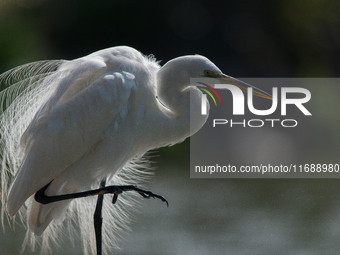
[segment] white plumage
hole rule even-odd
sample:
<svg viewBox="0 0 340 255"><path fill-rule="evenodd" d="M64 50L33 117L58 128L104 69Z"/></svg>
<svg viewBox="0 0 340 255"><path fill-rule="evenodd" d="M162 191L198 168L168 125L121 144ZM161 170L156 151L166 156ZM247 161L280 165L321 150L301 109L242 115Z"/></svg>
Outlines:
<svg viewBox="0 0 340 255"><path fill-rule="evenodd" d="M55 195L72 193L97 188L103 178L107 178L107 184L138 184L143 178L140 170L146 163L141 157L151 149L174 144L182 141L203 126L208 116L200 115L201 93L196 87L190 85L190 79L205 76L205 71L209 70L209 77L223 78L224 76L218 68L206 58L198 55L181 57L171 60L161 68L153 58L144 56L133 48L122 46L102 50L72 61L48 61L29 64L9 71L1 76L2 81L8 81L15 84L0 94L2 103L9 106L1 115L0 129L2 156L2 209L7 198L7 211L13 217L18 211L22 218L28 213L28 228L37 235L42 235L43 253L49 246L49 238L56 242L59 228L69 228L71 237L76 231L69 225L56 225L64 221L75 221L80 229L85 252L95 254L95 242L92 227L92 215L96 198L89 198L58 202L42 206L34 200L32 195L53 180L45 195ZM112 240L120 229L124 229L129 218L129 210L133 207L131 194L128 199L119 200L120 204L114 206L108 202L104 202L104 222L103 229L104 255L107 248L116 245ZM195 120L190 127L190 93L192 106L197 110L191 111L191 118ZM35 240L28 232L25 243ZM8 192L10 179L14 180Z"/></svg>

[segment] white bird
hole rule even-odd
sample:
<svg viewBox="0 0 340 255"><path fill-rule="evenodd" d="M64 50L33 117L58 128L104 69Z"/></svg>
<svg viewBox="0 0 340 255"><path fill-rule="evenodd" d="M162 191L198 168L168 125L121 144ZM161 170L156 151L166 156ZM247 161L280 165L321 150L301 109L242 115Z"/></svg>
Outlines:
<svg viewBox="0 0 340 255"><path fill-rule="evenodd" d="M200 113L202 92L194 86L190 86L190 78L208 77L220 79L223 83L230 82L231 77L224 75L208 58L198 55L184 56L173 59L160 67L153 57L147 57L131 47L121 46L102 50L81 58L70 61L48 61L28 64L5 73L0 78L15 83L0 94L2 105L7 105L0 118L0 131L2 155L2 209L7 198L7 213L13 217L18 211L23 218L27 212L28 229L37 236L44 234L42 242L45 247L49 247L48 237L56 236L58 226L65 218L69 221L76 220L80 227L85 252L95 254L95 243L90 219L94 208L85 203L94 203L93 198L69 200L43 205L34 200L33 195L47 184L52 182L44 193L49 196L74 193L98 188L102 180L106 179L108 184L137 184L139 179L138 160L150 150L179 143L200 129L209 117ZM113 236L120 228L126 228L126 221L129 217L123 209L127 210L134 205L124 199L119 206L108 204L103 206L105 219L103 240L105 253L110 246ZM25 243L35 239L28 234ZM13 175L15 179L9 189L9 183Z"/></svg>

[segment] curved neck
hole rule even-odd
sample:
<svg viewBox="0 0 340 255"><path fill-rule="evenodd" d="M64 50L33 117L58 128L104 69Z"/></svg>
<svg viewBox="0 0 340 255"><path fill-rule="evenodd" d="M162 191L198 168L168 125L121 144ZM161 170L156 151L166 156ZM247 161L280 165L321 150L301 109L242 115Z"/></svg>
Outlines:
<svg viewBox="0 0 340 255"><path fill-rule="evenodd" d="M201 100L202 94L196 87L188 85L184 86L181 88L172 82L172 78L168 79L158 79L157 90L157 95L161 103L159 103L159 109L162 116L160 122L157 126L157 130L162 130L162 137L158 137L157 141L162 141L160 146L171 145L182 141L195 133L203 126L209 115L201 115Z"/></svg>

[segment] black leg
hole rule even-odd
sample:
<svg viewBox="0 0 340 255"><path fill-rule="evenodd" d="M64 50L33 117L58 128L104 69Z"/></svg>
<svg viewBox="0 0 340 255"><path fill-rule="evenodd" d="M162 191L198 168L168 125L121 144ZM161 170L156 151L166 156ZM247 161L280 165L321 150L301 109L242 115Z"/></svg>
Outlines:
<svg viewBox="0 0 340 255"><path fill-rule="evenodd" d="M35 193L35 199L36 201L42 204L47 204L59 201L78 198L97 195L106 194L114 194L113 203L117 200L119 194L125 191L134 191L138 193L145 198L156 198L160 199L168 205L168 201L162 196L156 194L150 191L144 190L137 187L133 185L119 185L109 186L93 190L83 192L52 196L45 196L45 190L47 189L51 182Z"/></svg>
<svg viewBox="0 0 340 255"><path fill-rule="evenodd" d="M101 195L98 195L96 207L94 215L94 225L96 240L97 255L102 255L102 224L103 220L102 215L102 208L103 204L104 194L99 194ZM102 188L105 187L106 180L103 180L101 183L100 187Z"/></svg>

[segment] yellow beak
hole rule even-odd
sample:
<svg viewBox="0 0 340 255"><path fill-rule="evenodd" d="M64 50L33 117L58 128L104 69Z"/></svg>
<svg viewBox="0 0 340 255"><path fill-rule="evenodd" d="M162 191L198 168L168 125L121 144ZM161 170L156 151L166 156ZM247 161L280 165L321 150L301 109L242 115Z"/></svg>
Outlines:
<svg viewBox="0 0 340 255"><path fill-rule="evenodd" d="M264 98L272 100L272 96L269 94L249 84L237 79L227 75L223 74L221 74L218 78L221 82L222 83L226 83L237 86L239 88L244 92L247 92L247 88L249 87L253 88L253 95Z"/></svg>

